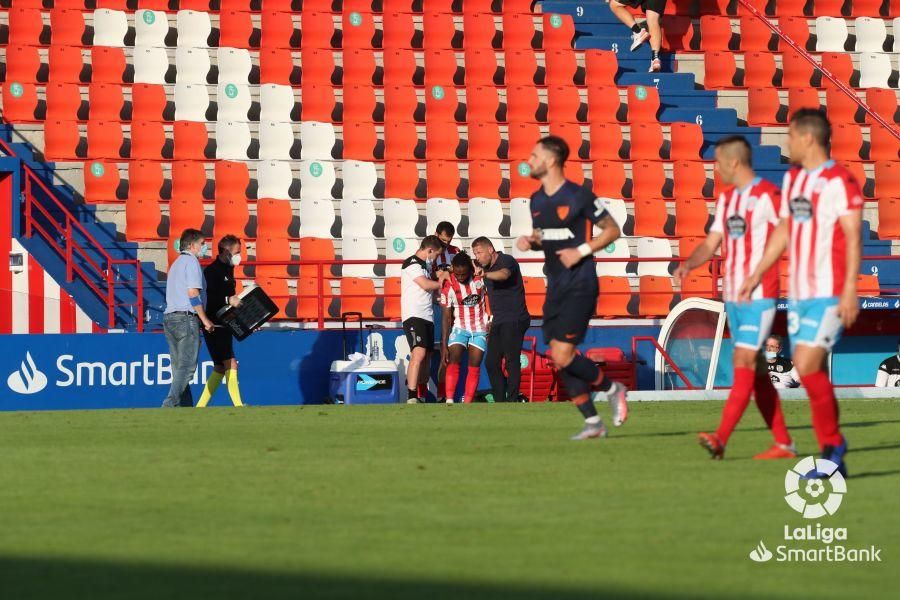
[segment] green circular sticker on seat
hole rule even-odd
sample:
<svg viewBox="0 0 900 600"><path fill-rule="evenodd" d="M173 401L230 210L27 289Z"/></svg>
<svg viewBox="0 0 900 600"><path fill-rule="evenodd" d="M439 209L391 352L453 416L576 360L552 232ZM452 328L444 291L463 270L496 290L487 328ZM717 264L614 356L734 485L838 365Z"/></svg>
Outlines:
<svg viewBox="0 0 900 600"><path fill-rule="evenodd" d="M445 96L445 92L443 87L439 85L432 86L432 95L434 99L438 100L442 100Z"/></svg>
<svg viewBox="0 0 900 600"><path fill-rule="evenodd" d="M528 367L529 363L529 359L527 355L523 353L524 354L520 354L520 367L524 369Z"/></svg>
<svg viewBox="0 0 900 600"><path fill-rule="evenodd" d="M323 169L322 165L318 162L313 162L310 166L310 174L314 177L320 177L323 173Z"/></svg>
<svg viewBox="0 0 900 600"><path fill-rule="evenodd" d="M227 97L233 99L238 95L238 87L234 84L227 84L225 88L225 93Z"/></svg>
<svg viewBox="0 0 900 600"><path fill-rule="evenodd" d="M91 164L90 169L91 174L96 177L101 177L105 174L105 169L104 165L100 162L95 161Z"/></svg>
<svg viewBox="0 0 900 600"><path fill-rule="evenodd" d="M13 97L18 98L24 94L24 90L23 86L19 83L13 83L10 87L10 91Z"/></svg>
<svg viewBox="0 0 900 600"><path fill-rule="evenodd" d="M554 28L558 28L562 26L562 17L558 14L553 14L550 18L550 25Z"/></svg>
<svg viewBox="0 0 900 600"><path fill-rule="evenodd" d="M180 239L175 239L173 242L173 247L176 252L180 252Z"/></svg>
<svg viewBox="0 0 900 600"><path fill-rule="evenodd" d="M613 242L604 248L604 252L610 254L614 252L616 247L615 242Z"/></svg>
<svg viewBox="0 0 900 600"><path fill-rule="evenodd" d="M638 100L642 101L646 99L648 94L646 88L643 86L637 86L635 91L635 95Z"/></svg>
<svg viewBox="0 0 900 600"><path fill-rule="evenodd" d="M393 248L395 252L403 252L406 247L405 241L401 238L395 238L392 243Z"/></svg>
<svg viewBox="0 0 900 600"><path fill-rule="evenodd" d="M145 10L143 13L142 18L145 23L149 25L153 24L155 21L155 13L149 10Z"/></svg>
<svg viewBox="0 0 900 600"><path fill-rule="evenodd" d="M522 162L518 164L517 171L519 175L524 177L530 175L530 168L527 162Z"/></svg>
<svg viewBox="0 0 900 600"><path fill-rule="evenodd" d="M352 12L349 17L349 21L352 26L360 26L362 23L362 17L360 13L356 12Z"/></svg>

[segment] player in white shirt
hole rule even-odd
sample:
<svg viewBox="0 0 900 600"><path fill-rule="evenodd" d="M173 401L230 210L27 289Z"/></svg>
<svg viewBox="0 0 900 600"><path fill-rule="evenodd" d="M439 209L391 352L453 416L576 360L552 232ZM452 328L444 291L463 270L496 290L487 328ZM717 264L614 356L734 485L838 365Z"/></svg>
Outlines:
<svg viewBox="0 0 900 600"><path fill-rule="evenodd" d="M448 276L447 271L437 271L437 282L430 277L430 264L444 247L436 236L426 236L416 253L405 260L401 270L401 319L410 349L410 355L407 372L408 403L418 403L424 396L423 386L427 383L429 358L434 347L433 297L435 292L439 291L443 282Z"/></svg>
<svg viewBox="0 0 900 600"><path fill-rule="evenodd" d="M875 387L900 387L900 346L899 344L897 353L882 361L877 371Z"/></svg>
<svg viewBox="0 0 900 600"><path fill-rule="evenodd" d="M770 238L764 257L752 275L745 281L740 294L741 300L748 300L766 272L788 249L790 282L788 326L793 352L793 363L810 398L813 426L823 458L836 463L840 472L846 476L844 460L848 445L839 428L838 406L831 382L824 368L824 361L845 328L853 325L859 313L857 282L862 251L861 230L863 200L858 183L849 171L829 158L831 127L823 112L812 109L800 109L791 118L788 136L788 146L794 166L784 177L780 223ZM828 477L830 473L811 471L807 477Z"/></svg>
<svg viewBox="0 0 900 600"><path fill-rule="evenodd" d="M766 340L765 351L766 365L771 382L776 389L796 388L800 386L800 381L799 376L790 359L781 355L783 345L781 337L776 335L772 335Z"/></svg>
<svg viewBox="0 0 900 600"><path fill-rule="evenodd" d="M760 348L771 330L778 293L778 269L768 270L761 285L754 290L751 302L739 304L736 298L745 277L752 272L762 258L767 241L779 220L780 193L775 185L756 176L752 166L752 148L742 136L731 136L718 141L715 154L715 167L721 181L729 187L720 194L717 204L715 218L706 239L676 271L675 278L681 280L694 269L706 263L721 246L724 258L724 299L731 336L734 343L733 362L733 384L722 413L719 425L715 432L703 432L698 435L700 444L708 450L713 459L723 459L727 443L753 396L760 412L773 435L774 443L769 449L756 455L757 459L795 458L796 453L786 426L778 395L760 360Z"/></svg>

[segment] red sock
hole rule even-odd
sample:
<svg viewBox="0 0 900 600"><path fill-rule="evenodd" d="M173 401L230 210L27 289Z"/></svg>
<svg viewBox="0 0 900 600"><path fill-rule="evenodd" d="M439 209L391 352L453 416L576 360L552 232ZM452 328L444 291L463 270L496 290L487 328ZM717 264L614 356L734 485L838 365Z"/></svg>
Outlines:
<svg viewBox="0 0 900 600"><path fill-rule="evenodd" d="M743 415L749 402L753 387L755 376L754 369L738 367L734 371L734 379L732 388L724 407L719 427L716 432L717 437L724 446L728 439Z"/></svg>
<svg viewBox="0 0 900 600"><path fill-rule="evenodd" d="M776 443L787 446L791 444L791 438L788 432L780 404L780 398L769 377L765 375L755 378L754 391L756 404L766 423L772 433Z"/></svg>
<svg viewBox="0 0 900 600"><path fill-rule="evenodd" d="M427 395L428 387L427 383L421 383L417 385L417 393L419 398L424 400Z"/></svg>
<svg viewBox="0 0 900 600"><path fill-rule="evenodd" d="M839 426L839 410L832 383L824 371L817 371L811 374L801 377L801 381L809 396L812 416L812 424L821 450L827 445L838 446L844 441Z"/></svg>
<svg viewBox="0 0 900 600"><path fill-rule="evenodd" d="M451 363L447 365L445 373L445 395L447 399L453 399L455 395L460 373L460 364L456 363Z"/></svg>
<svg viewBox="0 0 900 600"><path fill-rule="evenodd" d="M465 386L464 401L467 403L471 403L474 399L478 386L480 375L480 367L468 366Z"/></svg>

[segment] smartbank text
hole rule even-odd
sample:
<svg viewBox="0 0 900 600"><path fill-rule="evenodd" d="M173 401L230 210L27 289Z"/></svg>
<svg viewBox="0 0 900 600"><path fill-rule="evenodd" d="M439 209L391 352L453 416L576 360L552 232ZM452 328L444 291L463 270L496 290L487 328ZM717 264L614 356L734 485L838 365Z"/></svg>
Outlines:
<svg viewBox="0 0 900 600"><path fill-rule="evenodd" d="M73 354L59 355L56 364L59 376L55 382L56 387L107 386L132 386L141 384L149 386L158 385L170 385L172 378L171 358L169 354L142 355L141 360L128 362L120 361L107 364L103 362L76 362ZM190 384L205 383L213 366L212 361L204 361L194 373Z"/></svg>

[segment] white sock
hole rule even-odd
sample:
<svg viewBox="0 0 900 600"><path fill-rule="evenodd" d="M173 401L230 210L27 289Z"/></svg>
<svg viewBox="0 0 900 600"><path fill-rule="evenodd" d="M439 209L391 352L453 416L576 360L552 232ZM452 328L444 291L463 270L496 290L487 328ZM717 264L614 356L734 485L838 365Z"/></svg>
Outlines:
<svg viewBox="0 0 900 600"><path fill-rule="evenodd" d="M596 415L585 419L585 422L588 424L595 425L601 423L601 419L600 416Z"/></svg>

